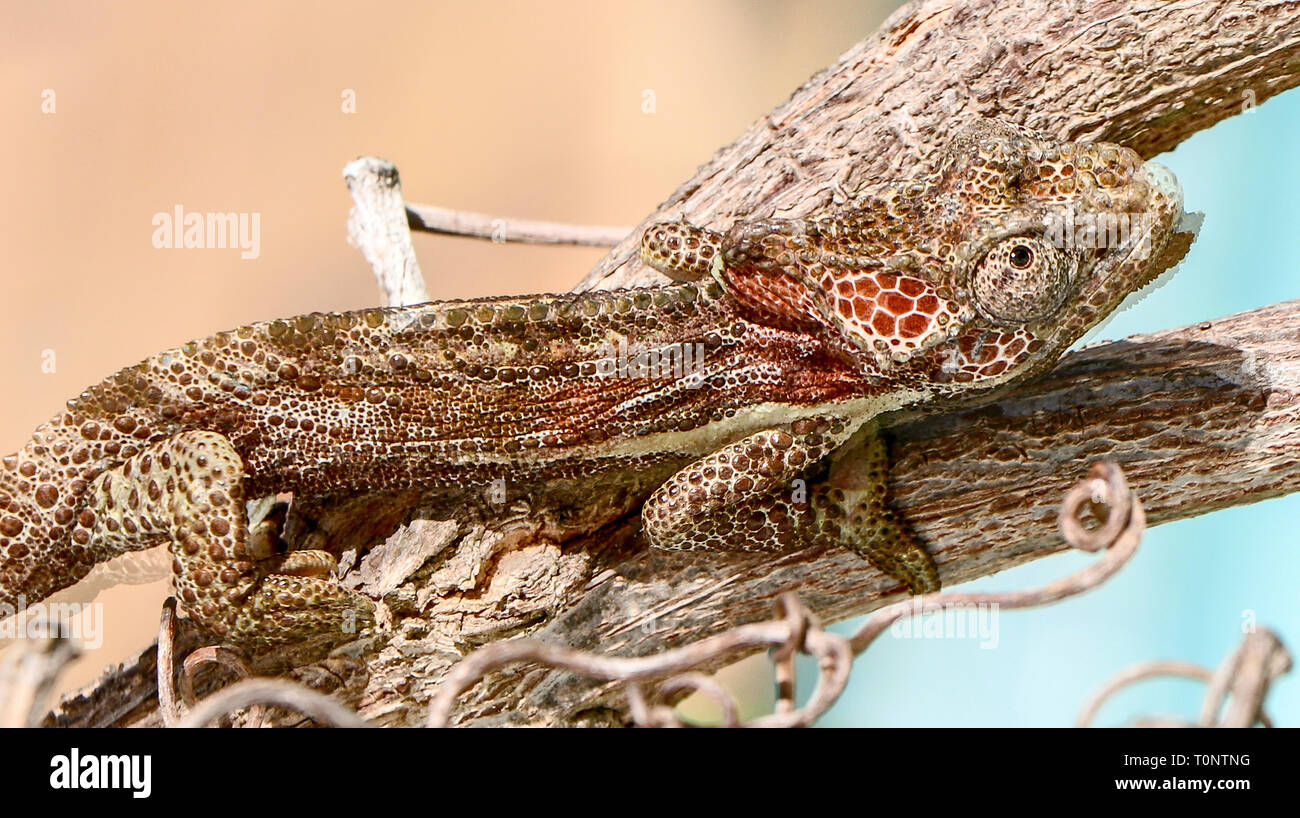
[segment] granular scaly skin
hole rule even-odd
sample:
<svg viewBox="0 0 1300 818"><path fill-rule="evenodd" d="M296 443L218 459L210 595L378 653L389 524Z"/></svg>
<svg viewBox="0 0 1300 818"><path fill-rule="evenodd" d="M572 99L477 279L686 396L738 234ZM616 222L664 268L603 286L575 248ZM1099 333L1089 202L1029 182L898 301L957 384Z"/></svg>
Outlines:
<svg viewBox="0 0 1300 818"><path fill-rule="evenodd" d="M1001 123L983 122L957 135L935 173L844 211L804 219L740 221L723 234L680 223L655 225L643 237L642 258L678 282L644 290L489 299L305 316L250 325L186 344L121 371L72 400L0 468L0 603L35 602L83 577L93 565L129 550L170 543L180 604L217 639L253 651L320 632L354 633L372 620L373 603L328 579L334 561L324 552L267 553L266 537L248 535L244 500L286 490L300 497L564 478L596 481L651 467L678 470L645 501L643 519L650 544L667 548L781 549L829 541L851 548L918 592L939 587L935 565L887 503L887 454L870 421L880 413L927 400L977 392L1048 368L1078 336L1183 255L1191 236L1178 232L1182 198L1171 178L1116 145L1053 142ZM1145 246L1057 247L1046 232L1053 221L1095 212L1142 215ZM866 470L824 466L832 451L853 447ZM663 364L646 369L648 350Z"/></svg>

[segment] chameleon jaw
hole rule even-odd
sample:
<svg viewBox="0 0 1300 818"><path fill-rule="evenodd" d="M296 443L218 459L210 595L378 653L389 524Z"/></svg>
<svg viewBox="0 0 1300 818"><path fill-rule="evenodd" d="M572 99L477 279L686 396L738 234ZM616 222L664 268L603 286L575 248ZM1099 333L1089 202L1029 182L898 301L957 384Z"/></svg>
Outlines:
<svg viewBox="0 0 1300 818"><path fill-rule="evenodd" d="M1084 306L1075 320L1061 323L1059 329L1071 331L1072 337L1065 343L1072 343L1085 333L1108 320L1126 304L1130 304L1158 279L1167 279L1186 252L1199 229L1203 214L1184 212L1181 186L1171 171L1159 163L1147 162L1141 166L1148 192L1145 207L1135 210L1134 215L1146 217L1146 223L1140 234L1130 236L1123 253L1083 280L1075 302ZM1077 323L1080 318L1087 321L1081 326Z"/></svg>

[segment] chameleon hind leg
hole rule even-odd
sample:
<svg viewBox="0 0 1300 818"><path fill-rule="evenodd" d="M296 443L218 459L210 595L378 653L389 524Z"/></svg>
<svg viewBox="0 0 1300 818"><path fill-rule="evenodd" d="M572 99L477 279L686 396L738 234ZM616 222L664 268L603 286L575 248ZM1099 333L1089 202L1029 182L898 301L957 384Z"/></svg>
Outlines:
<svg viewBox="0 0 1300 818"><path fill-rule="evenodd" d="M325 633L354 634L373 620L374 603L322 576L334 569L333 557L325 552L293 552L281 555L266 555L248 530L245 509L243 462L229 440L216 432L190 431L157 443L96 478L88 493L89 504L79 515L73 539L120 545L126 541L170 540L175 586L182 608L206 631L223 642L252 652Z"/></svg>
<svg viewBox="0 0 1300 818"><path fill-rule="evenodd" d="M838 417L800 420L787 427L758 433L729 445L685 467L657 489L645 505L641 515L650 544L664 549L779 550L824 541L849 548L885 573L907 585L912 594L938 590L940 582L934 563L917 538L889 505L885 479L888 465L887 451L875 428L867 428L836 463L828 476L806 489L801 479L851 435L851 426ZM848 459L855 461L852 466L841 465Z"/></svg>

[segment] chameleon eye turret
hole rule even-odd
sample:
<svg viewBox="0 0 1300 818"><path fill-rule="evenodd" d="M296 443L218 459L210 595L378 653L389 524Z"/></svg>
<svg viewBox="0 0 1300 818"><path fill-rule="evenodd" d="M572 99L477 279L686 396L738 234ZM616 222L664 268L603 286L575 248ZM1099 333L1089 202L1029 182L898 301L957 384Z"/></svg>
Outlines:
<svg viewBox="0 0 1300 818"><path fill-rule="evenodd" d="M990 322L1011 326L1042 320L1056 313L1064 303L1074 278L1079 259L1056 248L1039 236L1011 236L996 244L977 265L971 277L971 289L977 308Z"/></svg>

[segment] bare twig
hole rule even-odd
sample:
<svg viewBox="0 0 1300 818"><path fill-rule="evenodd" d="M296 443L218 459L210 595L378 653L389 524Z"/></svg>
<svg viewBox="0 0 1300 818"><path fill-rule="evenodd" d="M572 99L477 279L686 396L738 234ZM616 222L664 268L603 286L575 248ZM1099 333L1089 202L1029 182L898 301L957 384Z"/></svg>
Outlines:
<svg viewBox="0 0 1300 818"><path fill-rule="evenodd" d="M714 702L721 711L721 722L719 726L726 727L740 727L739 712L735 701L730 693L710 675L699 672L689 672L669 679L661 687L659 693L661 699L667 701L677 694L684 693L698 692ZM671 708L666 708L668 714L672 714ZM679 721L674 717L673 722Z"/></svg>
<svg viewBox="0 0 1300 818"><path fill-rule="evenodd" d="M162 608L157 654L157 682L159 709L165 727L180 727L184 717L176 689L175 638L177 615L177 600L169 596ZM180 698L188 708L194 707L197 699L194 687L194 674L202 664L214 663L230 669L241 679L250 678L251 671L241 656L230 648L219 646L205 646L192 651L185 659L182 665ZM250 723L259 724L262 712L259 706L250 713Z"/></svg>
<svg viewBox="0 0 1300 818"><path fill-rule="evenodd" d="M349 239L371 264L385 303L389 306L401 306L427 302L429 298L412 243L397 170L390 161L374 157L361 157L345 166L344 175L355 202L348 219Z"/></svg>
<svg viewBox="0 0 1300 818"><path fill-rule="evenodd" d="M581 225L557 222L503 218L480 213L456 210L428 205L409 203L405 207L410 229L442 234L487 239L497 243L561 244L600 247L613 247L629 235L634 228L626 226Z"/></svg>
<svg viewBox="0 0 1300 818"><path fill-rule="evenodd" d="M169 595L162 607L157 645L157 659L156 663L159 710L165 727L174 727L182 719L182 714L176 693L175 650L174 651L177 610L177 600Z"/></svg>
<svg viewBox="0 0 1300 818"><path fill-rule="evenodd" d="M182 675L182 696L187 706L193 707L197 700L194 687L194 675L203 664L216 664L231 670L241 679L251 678L253 674L242 656L231 648L217 645L199 647L189 654L183 662Z"/></svg>
<svg viewBox="0 0 1300 818"><path fill-rule="evenodd" d="M786 713L778 712L751 721L745 726L756 727L810 727L835 703L846 688L854 654L847 639L816 627L805 634L801 650L818 660L819 672L817 684L804 707Z"/></svg>
<svg viewBox="0 0 1300 818"><path fill-rule="evenodd" d="M217 664L234 672L239 679L250 679L253 674L244 659L238 652L223 646L204 646L194 650L185 659L182 666L181 685L182 696L187 707L192 708L196 706L197 699L194 687L194 676L200 666L207 664ZM263 709L259 704L249 709L249 726L260 726L264 715Z"/></svg>
<svg viewBox="0 0 1300 818"><path fill-rule="evenodd" d="M782 645L790 635L783 621L742 626L693 644L654 656L631 658L601 657L586 652L530 640L519 640L495 643L470 654L456 666L441 685L430 706L428 724L432 727L447 727L451 709L459 695L492 669L518 662L534 662L579 673L594 679L626 682L652 679L676 672L688 671L719 656L746 649Z"/></svg>
<svg viewBox="0 0 1300 818"><path fill-rule="evenodd" d="M367 727L366 722L345 706L331 698L298 684L283 680L259 678L240 681L203 700L179 722L178 727L185 728L201 727L216 718L255 704L275 705L299 712L320 723L335 727L352 728Z"/></svg>
<svg viewBox="0 0 1300 818"><path fill-rule="evenodd" d="M1131 726L1137 729L1148 729L1189 728L1196 726L1192 723L1184 720L1166 716L1152 716L1135 720Z"/></svg>
<svg viewBox="0 0 1300 818"><path fill-rule="evenodd" d="M1080 594L1100 584L1115 574L1135 553L1145 529L1145 515L1141 505L1129 490L1122 471L1116 464L1104 461L1092 465L1090 478L1079 483L1068 492L1058 515L1058 525L1063 536L1072 547L1091 552L1104 548L1108 550L1101 559L1078 572L1050 584L1025 591L1001 593L940 593L919 597L889 606L874 613L851 639L855 653L860 652L891 625L905 616L940 610L945 607L982 605L1010 609L1040 606ZM1094 506L1104 503L1110 510L1101 528L1090 532L1083 528L1079 518L1085 501Z"/></svg>
<svg viewBox="0 0 1300 818"><path fill-rule="evenodd" d="M778 599L777 613L786 617L789 630L789 640L773 652L773 658L777 688L777 699L774 712L781 714L792 713L796 708L796 672L795 661L799 648L803 643L809 628L812 624L808 610L799 603L795 594L787 592Z"/></svg>
<svg viewBox="0 0 1300 818"><path fill-rule="evenodd" d="M25 638L19 639L0 656L0 727L35 727L40 725L59 674L66 665L78 657L81 652L75 641L63 635L59 621L49 620L35 627Z"/></svg>
<svg viewBox="0 0 1300 818"><path fill-rule="evenodd" d="M1180 677L1209 682L1213 672L1203 667L1192 663L1172 660L1158 660L1139 664L1122 671L1107 681L1088 698L1076 719L1075 726L1079 728L1089 727L1105 702L1121 690L1139 681L1152 678L1165 677Z"/></svg>
<svg viewBox="0 0 1300 818"><path fill-rule="evenodd" d="M1133 722L1133 727L1249 727L1258 723L1270 728L1274 724L1262 707L1271 684L1291 667L1291 655L1272 631L1263 629L1248 634L1215 672L1193 663L1168 660L1143 663L1127 669L1108 680L1089 697L1076 720L1076 727L1089 727L1103 704L1117 692L1141 680L1160 677L1183 677L1207 682L1208 686L1198 722L1194 723L1172 717L1146 717ZM1228 711L1221 719L1218 714L1226 697L1231 699Z"/></svg>
<svg viewBox="0 0 1300 818"><path fill-rule="evenodd" d="M1246 635L1242 642L1216 671L1210 681L1198 722L1199 726L1249 727L1259 720L1264 700L1273 681L1291 668L1291 657L1276 635L1269 629L1261 629ZM1230 703L1222 718L1218 717L1224 699L1230 697Z"/></svg>

